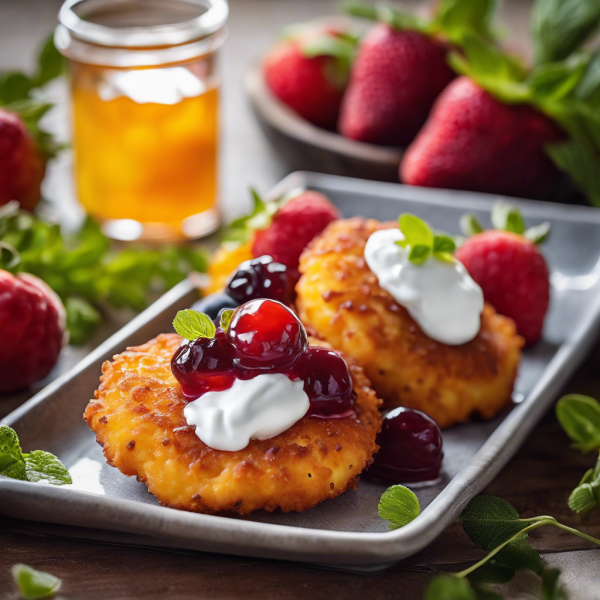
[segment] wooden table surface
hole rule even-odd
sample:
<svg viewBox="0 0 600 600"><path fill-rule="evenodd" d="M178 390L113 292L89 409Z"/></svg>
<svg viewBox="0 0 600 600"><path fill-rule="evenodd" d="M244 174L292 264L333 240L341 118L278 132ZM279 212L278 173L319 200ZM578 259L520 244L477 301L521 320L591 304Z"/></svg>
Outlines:
<svg viewBox="0 0 600 600"><path fill-rule="evenodd" d="M0 516L0 600L15 598L8 568L19 561L62 577L61 598L110 599L208 598L221 600L238 598L267 600L273 598L300 599L393 598L418 599L434 573L459 571L482 556L456 524L448 528L429 548L383 573L366 575L334 571L293 563L194 553L176 552L100 544L46 536L36 526ZM254 185L266 191L288 171L259 132L241 91L241 79L246 66L258 57L281 26L333 12L334 2L315 0L231 0L230 36L224 52L222 202L228 215L247 207L247 186ZM571 514L565 500L593 459L570 450L568 441L551 412L537 427L519 452L486 491L511 501L523 517L547 514L600 538L600 510L583 519ZM31 66L36 42L52 29L60 2L53 0L0 0L0 70ZM541 552L544 564L562 570L561 581L573 600L600 600L600 551L579 539L548 528L533 532L532 545ZM565 389L600 396L600 343ZM68 154L53 169L46 184L46 194L61 211L71 205ZM514 42L526 51L527 16L530 4L527 0L506 1L503 18ZM525 598L527 593L539 593L539 579L530 573L520 573L504 590L506 598ZM0 418L14 408L15 401L0 405ZM67 106L60 108L66 116Z"/></svg>

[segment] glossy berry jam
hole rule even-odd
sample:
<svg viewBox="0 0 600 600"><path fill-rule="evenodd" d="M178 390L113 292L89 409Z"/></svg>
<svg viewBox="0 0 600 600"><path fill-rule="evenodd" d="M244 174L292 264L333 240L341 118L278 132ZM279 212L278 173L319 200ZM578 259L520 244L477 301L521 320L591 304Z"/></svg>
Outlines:
<svg viewBox="0 0 600 600"><path fill-rule="evenodd" d="M262 298L276 300L288 305L292 304L294 300L294 280L285 265L273 261L272 257L266 255L241 263L229 282L225 291L227 295L234 299L240 304L252 300Z"/></svg>
<svg viewBox="0 0 600 600"><path fill-rule="evenodd" d="M308 347L298 364L298 373L304 381L304 390L310 399L310 407L307 415L324 418L351 416L353 412L354 393L352 386L352 381L347 364L337 353L324 348L315 346Z"/></svg>
<svg viewBox="0 0 600 600"><path fill-rule="evenodd" d="M181 386L184 395L189 398L196 398L209 390L220 391L230 388L236 380L232 365L235 350L222 330L218 329L215 338L198 338L192 341L185 341L175 353L171 362L171 369Z"/></svg>
<svg viewBox="0 0 600 600"><path fill-rule="evenodd" d="M233 365L243 370L271 371L275 368L280 369L290 368L306 350L308 343L307 334L302 324L293 312L281 303L273 300L260 299L247 302L235 311L227 332L229 340L235 346L236 352Z"/></svg>
<svg viewBox="0 0 600 600"><path fill-rule="evenodd" d="M380 447L368 472L369 475L394 483L405 483L431 481L438 478L443 457L441 432L435 421L420 411L399 407L383 416L382 431L378 434L376 442Z"/></svg>

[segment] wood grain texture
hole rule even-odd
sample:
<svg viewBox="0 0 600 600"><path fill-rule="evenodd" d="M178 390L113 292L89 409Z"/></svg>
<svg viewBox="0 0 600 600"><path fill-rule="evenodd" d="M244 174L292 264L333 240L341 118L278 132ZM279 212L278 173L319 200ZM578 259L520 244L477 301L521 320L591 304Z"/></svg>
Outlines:
<svg viewBox="0 0 600 600"><path fill-rule="evenodd" d="M389 598L418 600L434 572L460 570L482 556L456 524L449 528L428 548L384 573L368 575L337 572L299 564L205 554L182 553L92 543L54 537L40 537L41 527L0 517L0 600L15 599L8 567L20 561L63 577L62 599L107 600L125 598L144 600L201 598L225 600L238 598L268 600L278 598L320 600L360 598L374 600ZM244 210L247 205L247 186L253 184L265 191L288 172L286 165L264 139L242 95L241 80L246 67L260 55L283 25L334 12L335 0L231 0L230 36L224 55L222 196L225 211L230 214ZM584 519L572 515L566 504L568 494L594 459L569 450L568 441L551 412L532 434L526 444L486 491L510 500L524 517L549 513L565 523L600 537L600 510ZM0 69L19 68L32 64L35 43L51 30L61 0L0 0ZM600 600L600 551L581 540L547 527L532 534L532 544L542 553L545 564L563 569L562 581L570 593L570 600ZM600 344L565 389L600 396ZM502 14L517 47L528 50L524 42L530 0L506 0ZM68 193L69 157L53 168L47 191L53 206L63 206ZM507 599L516 600L539 589L539 579L523 572L505 588ZM0 404L0 418L14 408L22 399Z"/></svg>

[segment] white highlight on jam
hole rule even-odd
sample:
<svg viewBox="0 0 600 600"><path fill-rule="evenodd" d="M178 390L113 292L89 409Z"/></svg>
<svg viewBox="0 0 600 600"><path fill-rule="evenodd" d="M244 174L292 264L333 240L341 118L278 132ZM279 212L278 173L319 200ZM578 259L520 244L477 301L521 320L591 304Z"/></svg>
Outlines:
<svg viewBox="0 0 600 600"><path fill-rule="evenodd" d="M422 329L424 333L433 339L449 345L459 345L470 341L475 338L481 327L480 316L483 310L484 302L482 290L459 261L447 262L432 258L420 265L408 261L408 251L394 243L405 238L399 229L384 229L373 233L366 244L364 255L368 266L378 279L380 286L393 296L396 301L405 308Z"/></svg>
<svg viewBox="0 0 600 600"><path fill-rule="evenodd" d="M303 388L305 383L300 379L291 380L284 374L260 374L249 380L236 379L232 387L226 390L208 392L189 404L184 409L184 416L188 424L196 427L196 435L208 446L217 450L230 451L239 451L246 447L251 439L265 440L275 436L287 430L307 413L310 404L309 399Z"/></svg>

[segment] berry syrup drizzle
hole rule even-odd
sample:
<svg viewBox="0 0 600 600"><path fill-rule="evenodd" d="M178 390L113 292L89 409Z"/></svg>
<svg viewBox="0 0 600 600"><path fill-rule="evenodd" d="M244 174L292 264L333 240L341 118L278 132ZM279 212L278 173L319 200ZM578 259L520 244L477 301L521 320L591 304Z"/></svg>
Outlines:
<svg viewBox="0 0 600 600"><path fill-rule="evenodd" d="M171 364L172 372L179 382L185 397L191 401L210 391L222 391L232 387L236 379L248 380L265 373L281 373L293 380L300 378L304 383L304 390L310 400L310 407L306 415L317 418L342 418L354 415L353 407L355 396L349 371L345 361L336 353L321 347L309 346L306 332L302 324L293 312L279 301L268 299L257 299L245 303L234 312L227 331L218 328L214 338L201 337L191 341L185 341L173 356Z"/></svg>

